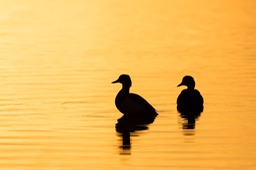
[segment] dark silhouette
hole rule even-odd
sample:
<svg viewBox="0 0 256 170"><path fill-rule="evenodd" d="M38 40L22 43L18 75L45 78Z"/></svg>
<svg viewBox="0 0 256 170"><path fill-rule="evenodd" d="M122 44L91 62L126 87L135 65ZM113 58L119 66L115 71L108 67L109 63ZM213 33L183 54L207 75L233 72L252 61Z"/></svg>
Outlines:
<svg viewBox="0 0 256 170"><path fill-rule="evenodd" d="M133 93L130 93L130 88L132 84L131 80L129 75L123 74L121 75L120 75L118 79L111 83L120 83L122 84L122 88L117 95L115 99L115 104L118 110L122 113L123 113L123 116L117 120L116 129L116 131L122 134L123 143L122 148L125 149L130 149L130 132L134 132L140 130L144 130L148 129L147 125L153 122L155 118L158 114L157 115L156 111L145 99L138 95Z"/></svg>
<svg viewBox="0 0 256 170"><path fill-rule="evenodd" d="M143 122L144 121L146 121L144 119L150 119L147 121L150 121L151 117L154 117L158 115L156 112L156 111L145 99L138 95L133 93L130 93L130 88L132 84L131 80L129 75L123 74L119 76L119 78L115 81L111 83L118 83L118 82L122 84L122 88L117 95L115 100L115 104L119 111L125 115L129 115L129 117L137 117L140 119L136 119L135 121L139 121L141 120L140 118L143 117Z"/></svg>
<svg viewBox="0 0 256 170"><path fill-rule="evenodd" d="M181 117L187 120L187 123L183 124L183 128L186 129L194 129L195 127L195 122L197 118L201 115L201 111L202 113L204 108L203 104L204 102L203 98L198 90L195 89L195 82L192 76L184 76L181 83L178 86L178 87L183 85L187 86L187 89L184 89L180 94L177 99L177 109L180 114Z"/></svg>

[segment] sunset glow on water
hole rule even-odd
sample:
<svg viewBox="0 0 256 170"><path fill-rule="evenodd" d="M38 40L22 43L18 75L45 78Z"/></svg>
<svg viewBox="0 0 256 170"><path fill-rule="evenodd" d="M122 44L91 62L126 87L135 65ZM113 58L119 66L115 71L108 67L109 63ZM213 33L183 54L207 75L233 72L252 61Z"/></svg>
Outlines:
<svg viewBox="0 0 256 170"><path fill-rule="evenodd" d="M129 1L107 0L85 1L81 0L67 1L54 0L56 1L9 0L0 2L0 129L0 170L46 170L123 169L151 170L156 169L191 170L220 169L227 170L256 169L256 135L255 117L256 109L256 40L256 1L250 0L240 1L220 0L212 1L194 0L164 1ZM135 131L130 134L131 144L130 148L122 147L122 135L116 132L115 125L122 115L117 109L114 102L116 95L122 86L110 84L122 73L130 75L133 83L130 91L141 95L157 109L158 115L153 123L149 125L147 130ZM182 129L184 121L176 110L176 100L183 87L177 87L184 75L191 75L195 78L196 86L204 98L204 111L196 122L195 129Z"/></svg>

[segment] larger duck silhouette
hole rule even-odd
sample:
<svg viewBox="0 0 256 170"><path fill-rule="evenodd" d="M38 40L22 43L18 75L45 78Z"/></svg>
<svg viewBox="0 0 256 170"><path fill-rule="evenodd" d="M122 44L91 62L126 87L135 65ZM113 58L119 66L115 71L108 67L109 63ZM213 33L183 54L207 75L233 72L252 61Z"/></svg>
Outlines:
<svg viewBox="0 0 256 170"><path fill-rule="evenodd" d="M158 115L154 107L150 104L142 97L137 94L131 93L130 92L130 87L132 86L132 82L130 76L126 74L121 74L118 79L112 82L113 83L120 83L122 84L122 88L118 93L115 99L115 104L117 108L123 115L122 117L117 120L116 129L116 131L122 134L123 142L123 148L130 148L130 132L134 132L140 130L146 130L148 129L147 125L153 123L156 116Z"/></svg>
<svg viewBox="0 0 256 170"><path fill-rule="evenodd" d="M196 119L200 116L202 111L203 111L204 107L203 105L204 101L203 97L197 89L195 89L195 82L193 77L188 75L183 77L182 82L177 86L179 87L183 85L188 87L186 88L188 89L184 89L179 95L177 99L177 109L180 114L182 118L184 118L188 120L187 128L194 128L195 122Z"/></svg>
<svg viewBox="0 0 256 170"><path fill-rule="evenodd" d="M115 104L118 110L126 116L130 116L133 117L146 119L157 116L158 115L154 107L148 103L145 99L137 94L131 93L130 92L130 87L132 86L132 82L130 76L126 74L121 74L117 80L112 82L113 83L120 83L122 84L122 88L118 93L115 99Z"/></svg>

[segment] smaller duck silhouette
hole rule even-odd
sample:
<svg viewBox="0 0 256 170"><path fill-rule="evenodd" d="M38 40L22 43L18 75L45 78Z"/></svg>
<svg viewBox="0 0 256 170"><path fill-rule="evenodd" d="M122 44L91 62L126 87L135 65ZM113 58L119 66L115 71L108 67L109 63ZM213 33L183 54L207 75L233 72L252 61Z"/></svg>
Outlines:
<svg viewBox="0 0 256 170"><path fill-rule="evenodd" d="M182 81L178 86L178 87L183 85L187 86L187 89L184 89L179 95L177 99L177 108L178 112L180 112L181 117L187 119L188 121L188 127L186 128L193 128L195 124L195 120L200 116L204 108L203 104L204 102L204 100L199 91L195 89L195 82L193 77L188 75L183 77Z"/></svg>
<svg viewBox="0 0 256 170"><path fill-rule="evenodd" d="M132 86L132 82L130 76L126 74L121 74L117 80L112 82L113 83L120 83L122 84L122 88L118 93L115 99L115 104L117 108L120 112L124 114L119 120L118 118L118 122L116 126L128 129L137 125L144 124L148 124L152 123L157 115L158 115L154 107L148 103L145 99L137 94L131 93L130 92L130 87Z"/></svg>

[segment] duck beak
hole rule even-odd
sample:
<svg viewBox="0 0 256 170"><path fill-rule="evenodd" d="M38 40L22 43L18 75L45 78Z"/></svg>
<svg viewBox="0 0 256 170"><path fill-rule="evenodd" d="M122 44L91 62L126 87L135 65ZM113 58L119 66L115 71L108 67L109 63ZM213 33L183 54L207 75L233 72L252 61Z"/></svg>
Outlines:
<svg viewBox="0 0 256 170"><path fill-rule="evenodd" d="M184 85L182 81L179 85L176 86L179 87L183 85Z"/></svg>
<svg viewBox="0 0 256 170"><path fill-rule="evenodd" d="M117 83L120 81L118 79L114 81L113 80L112 84Z"/></svg>

